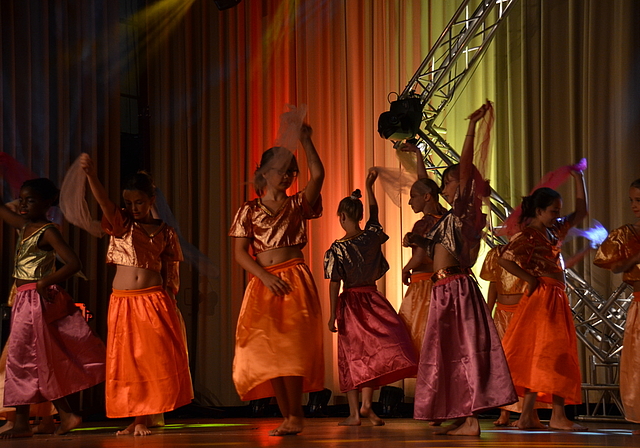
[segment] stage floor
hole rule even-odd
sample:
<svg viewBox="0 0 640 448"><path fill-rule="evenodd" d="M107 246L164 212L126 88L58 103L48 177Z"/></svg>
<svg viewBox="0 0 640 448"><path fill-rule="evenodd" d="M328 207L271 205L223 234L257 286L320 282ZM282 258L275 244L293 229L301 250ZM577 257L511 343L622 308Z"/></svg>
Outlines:
<svg viewBox="0 0 640 448"><path fill-rule="evenodd" d="M124 427L113 423L126 423L120 421L101 423L89 423L65 436L36 435L32 439L0 440L0 447L88 448L93 447L115 448L124 447L174 448L189 447L265 447L269 446L288 447L360 447L364 448L429 447L526 447L530 448L553 447L615 447L640 446L640 436L632 436L630 431L639 425L588 423L590 431L577 433L550 431L534 431L526 432L513 429L495 428L490 420L482 420L482 437L467 437L435 436L429 424L409 419L389 419L383 428L364 425L360 427L338 427L339 418L308 419L305 431L297 436L269 437L267 432L279 424L279 419L209 419L169 420L164 428L154 429L153 435L145 437L115 436L115 431Z"/></svg>

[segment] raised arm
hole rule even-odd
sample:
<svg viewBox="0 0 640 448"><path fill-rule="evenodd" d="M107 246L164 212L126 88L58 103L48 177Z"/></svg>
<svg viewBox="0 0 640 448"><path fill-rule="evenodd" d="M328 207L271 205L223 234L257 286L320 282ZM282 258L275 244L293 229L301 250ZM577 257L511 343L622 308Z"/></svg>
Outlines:
<svg viewBox="0 0 640 448"><path fill-rule="evenodd" d="M422 154L420 150L417 145L412 142L407 141L401 144L398 148L402 151L407 152L411 152L415 153L416 157L416 161L417 173L418 179L424 179L428 178L426 168Z"/></svg>
<svg viewBox="0 0 640 448"><path fill-rule="evenodd" d="M300 140L305 151L310 177L305 190L305 196L308 202L313 206L319 198L321 191L325 175L324 167L320 158L311 139L312 129L309 125L303 124L301 129Z"/></svg>
<svg viewBox="0 0 640 448"><path fill-rule="evenodd" d="M94 163L88 154L84 153L80 157L80 165L86 174L91 191L102 210L104 215L109 222L113 224L117 208L116 204L110 199L106 190L98 178Z"/></svg>
<svg viewBox="0 0 640 448"><path fill-rule="evenodd" d="M583 172L573 170L570 174L574 177L575 183L576 193L575 197L576 205L575 211L573 213L573 225L579 224L588 214L588 205L586 189Z"/></svg>
<svg viewBox="0 0 640 448"><path fill-rule="evenodd" d="M17 213L19 209L15 200L10 202L6 205L0 203L0 218L13 227L20 229L26 224L27 220Z"/></svg>
<svg viewBox="0 0 640 448"><path fill-rule="evenodd" d="M460 191L463 195L473 175L473 168L474 147L476 127L477 122L481 120L492 108L491 103L488 101L469 116L469 123L463 146L462 153L460 159Z"/></svg>
<svg viewBox="0 0 640 448"><path fill-rule="evenodd" d="M369 205L369 220L373 221L378 222L378 218L379 212L378 204L373 190L373 186L378 176L378 171L374 168L370 168L366 181L367 201Z"/></svg>

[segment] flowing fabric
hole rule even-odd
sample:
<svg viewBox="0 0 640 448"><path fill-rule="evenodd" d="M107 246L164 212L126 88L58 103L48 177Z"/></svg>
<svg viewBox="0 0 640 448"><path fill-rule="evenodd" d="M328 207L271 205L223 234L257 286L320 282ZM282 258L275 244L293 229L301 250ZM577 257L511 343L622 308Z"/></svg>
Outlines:
<svg viewBox="0 0 640 448"><path fill-rule="evenodd" d="M587 161L584 157L576 164L563 166L546 174L534 188L530 191L530 195L536 190L543 187L555 189L565 181L570 176L572 171L584 171L587 167ZM527 224L526 222L521 224L519 221L522 213L521 205L518 205L505 221L501 227L496 229L497 236L506 236L510 238L524 228Z"/></svg>
<svg viewBox="0 0 640 448"><path fill-rule="evenodd" d="M296 150L300 135L302 125L307 112L307 106L303 104L297 107L293 105L288 104L284 106L286 110L280 116L280 125L275 143L275 146L283 147L292 152Z"/></svg>
<svg viewBox="0 0 640 448"><path fill-rule="evenodd" d="M402 203L402 195L408 195L412 186L417 181L417 176L408 172L403 169L376 166L374 167L378 173L378 179L385 192L396 206L401 207Z"/></svg>
<svg viewBox="0 0 640 448"><path fill-rule="evenodd" d="M634 292L634 298L627 312L627 317L626 321L623 345L620 363L620 394L624 407L625 419L632 422L640 423L640 292Z"/></svg>
<svg viewBox="0 0 640 448"><path fill-rule="evenodd" d="M411 282L405 294L398 313L400 317L404 322L410 334L418 358L421 350L428 318L431 299L432 283L431 279L432 273L417 273L411 275Z"/></svg>
<svg viewBox="0 0 640 448"><path fill-rule="evenodd" d="M565 291L565 283L546 277L538 277L539 285L531 295L524 295L503 339L504 349L518 396L524 396L525 388L537 393L537 400L546 403L552 403L552 395L563 397L566 404L581 404L581 377L578 359L576 334L571 311Z"/></svg>
<svg viewBox="0 0 640 448"><path fill-rule="evenodd" d="M324 389L324 370L322 332L323 325L321 308L316 288L310 271L302 259L292 259L285 262L265 268L268 272L279 277L292 287L292 292L284 296L276 296L256 277L252 278L246 289L238 321L236 333L235 355L233 363L233 380L240 398L244 401L276 396L270 380L280 377L291 376L303 376L303 392L318 391Z"/></svg>
<svg viewBox="0 0 640 448"><path fill-rule="evenodd" d="M106 403L107 418L120 418L147 415L167 412L190 403L193 397L193 392L183 331L175 302L161 286L137 290L113 290L110 300L108 315Z"/></svg>
<svg viewBox="0 0 640 448"><path fill-rule="evenodd" d="M422 420L441 420L471 416L484 410L514 403L517 399L499 338L481 293L475 281L469 275L457 274L438 281L433 286L430 310L420 360L414 408L414 418Z"/></svg>
<svg viewBox="0 0 640 448"><path fill-rule="evenodd" d="M374 388L412 376L417 373L417 360L411 340L406 328L396 312L386 298L380 294L375 286L347 288L339 297L336 313L336 320L338 328L338 362L340 390L344 393L350 390L360 389L364 386Z"/></svg>
<svg viewBox="0 0 640 448"><path fill-rule="evenodd" d="M87 178L86 174L80 165L80 157L78 157L66 172L61 188L59 201L60 207L66 219L72 224L85 230L94 236L100 238L104 234L102 230L100 221L92 219L85 197Z"/></svg>
<svg viewBox="0 0 640 448"><path fill-rule="evenodd" d="M103 342L94 335L71 298L63 289L56 285L50 286L48 290L53 302L44 301L36 290L36 283L28 283L17 288L16 300L12 310L11 334L7 357L4 396L4 406L28 405L58 399L98 384L105 380L105 351Z"/></svg>

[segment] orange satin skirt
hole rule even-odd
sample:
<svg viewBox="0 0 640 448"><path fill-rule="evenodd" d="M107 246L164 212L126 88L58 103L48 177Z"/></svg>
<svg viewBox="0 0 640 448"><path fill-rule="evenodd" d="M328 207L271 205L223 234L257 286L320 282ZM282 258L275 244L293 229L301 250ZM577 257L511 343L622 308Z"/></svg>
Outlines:
<svg viewBox="0 0 640 448"><path fill-rule="evenodd" d="M565 291L565 284L549 277L538 277L539 285L531 296L524 295L502 341L504 350L518 396L524 396L525 388L537 393L537 402L552 403L552 395L563 397L566 404L581 404L581 375L578 362L577 343L572 314Z"/></svg>
<svg viewBox="0 0 640 448"><path fill-rule="evenodd" d="M623 403L626 420L640 424L640 292L634 292L634 299L631 303L627 313L623 345L620 363L620 393Z"/></svg>
<svg viewBox="0 0 640 448"><path fill-rule="evenodd" d="M502 340L510 323L514 316L519 304L508 305L497 302L496 305L496 309L494 315L494 322L500 339ZM511 405L500 407L506 411L521 413L523 404L523 397L519 397L519 401ZM537 401L534 405L534 409L549 409L553 406L549 403L542 403Z"/></svg>
<svg viewBox="0 0 640 448"><path fill-rule="evenodd" d="M109 303L106 374L106 410L108 418L120 418L156 414L170 411L191 402L193 395L187 352L183 330L176 308L176 303L160 285L150 288L135 290L113 290Z"/></svg>
<svg viewBox="0 0 640 448"><path fill-rule="evenodd" d="M408 330L415 348L417 357L420 353L425 333L431 299L431 292L433 284L431 280L432 273L417 273L411 275L411 282L408 287L399 310L398 314L405 324Z"/></svg>
<svg viewBox="0 0 640 448"><path fill-rule="evenodd" d="M303 259L293 259L264 269L279 277L291 286L292 292L284 296L276 296L256 277L251 279L246 289L237 325L236 336L235 355L233 363L233 380L240 398L244 401L276 396L270 380L280 377L291 376L303 376L303 392L319 391L324 388L323 324L320 303L313 278Z"/></svg>

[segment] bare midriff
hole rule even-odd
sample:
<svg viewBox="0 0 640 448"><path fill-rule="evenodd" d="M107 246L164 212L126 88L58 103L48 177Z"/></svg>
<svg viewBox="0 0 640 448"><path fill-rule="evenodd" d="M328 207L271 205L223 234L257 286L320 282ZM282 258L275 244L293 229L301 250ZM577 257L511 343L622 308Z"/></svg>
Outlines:
<svg viewBox="0 0 640 448"><path fill-rule="evenodd" d="M273 249L256 254L256 259L258 264L263 267L267 267L285 262L295 258L305 258L299 245L291 246Z"/></svg>
<svg viewBox="0 0 640 448"><path fill-rule="evenodd" d="M433 272L437 272L438 270L452 266L459 266L459 262L445 247L440 244L436 244L434 250Z"/></svg>
<svg viewBox="0 0 640 448"><path fill-rule="evenodd" d="M518 304L523 295L524 294L518 293L520 294L498 294L497 299L498 303L505 305L513 305Z"/></svg>
<svg viewBox="0 0 640 448"><path fill-rule="evenodd" d="M155 286L159 286L163 284L163 280L161 274L155 271L150 270L138 267L127 266L121 265L117 265L116 274L113 281L113 288L120 290L132 290L149 288Z"/></svg>

